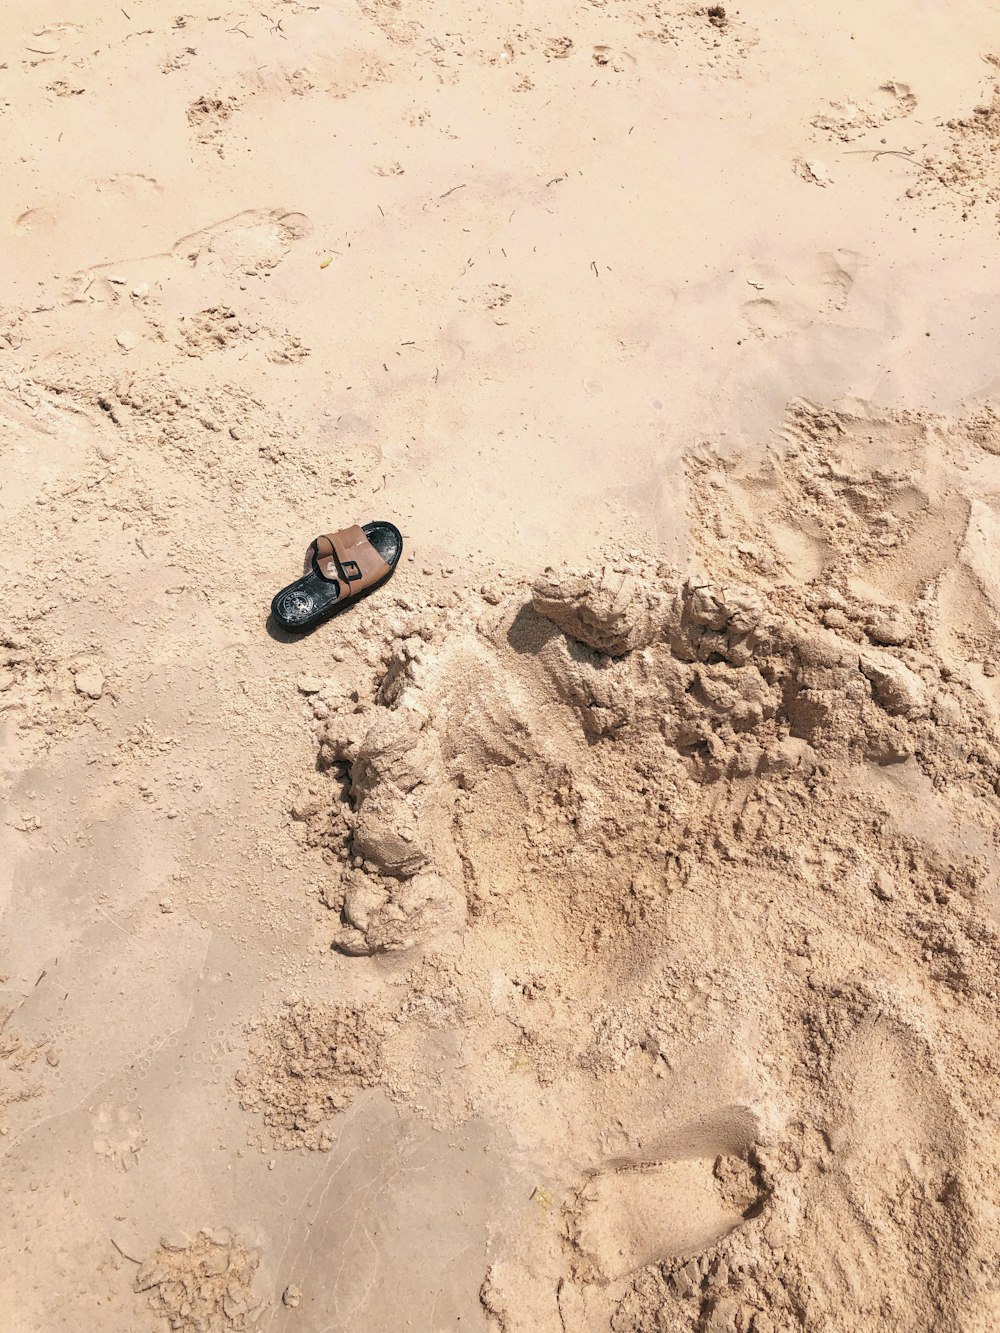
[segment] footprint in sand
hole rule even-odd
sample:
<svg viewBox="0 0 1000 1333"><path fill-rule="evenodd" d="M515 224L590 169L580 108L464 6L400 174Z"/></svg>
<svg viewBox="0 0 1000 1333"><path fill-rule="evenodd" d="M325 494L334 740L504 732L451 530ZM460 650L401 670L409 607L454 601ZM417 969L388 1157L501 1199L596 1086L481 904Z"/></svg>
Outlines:
<svg viewBox="0 0 1000 1333"><path fill-rule="evenodd" d="M818 287L824 297L827 310L841 311L846 305L855 282L861 256L856 252L845 248L819 254L819 268Z"/></svg>
<svg viewBox="0 0 1000 1333"><path fill-rule="evenodd" d="M1000 573L997 569L995 554L1000 542L1000 517L989 503L975 501L964 531L962 545L954 562L942 571L937 583L940 629L946 643L956 652L968 659L980 661L990 682L990 693L995 695L1000 657Z"/></svg>
<svg viewBox="0 0 1000 1333"><path fill-rule="evenodd" d="M627 67L636 65L635 57L606 45L597 45L593 48L592 55L593 63L599 67L611 70L616 73L623 73Z"/></svg>
<svg viewBox="0 0 1000 1333"><path fill-rule="evenodd" d="M141 1115L130 1107L107 1102L100 1105L92 1114L93 1146L95 1153L122 1169L127 1171L137 1163L141 1149L145 1146L146 1138L142 1128Z"/></svg>
<svg viewBox="0 0 1000 1333"><path fill-rule="evenodd" d="M692 1257L736 1229L759 1204L759 1190L755 1189L753 1169L743 1158L690 1158L655 1164L633 1166L594 1175L578 1191L568 1207L568 1240L577 1257L576 1276L599 1282L616 1281L654 1263ZM739 1164L737 1188L723 1186L723 1179L736 1173L723 1171L721 1164Z"/></svg>
<svg viewBox="0 0 1000 1333"><path fill-rule="evenodd" d="M417 22L400 17L401 0L358 0L359 7L363 15L379 28L390 41L402 45L411 45L420 36L422 25Z"/></svg>
<svg viewBox="0 0 1000 1333"><path fill-rule="evenodd" d="M871 1008L833 1058L829 1085L841 1094L823 1130L831 1153L819 1169L804 1165L802 1187L794 1211L798 1216L797 1248L810 1257L809 1283L816 1327L940 1328L935 1311L955 1310L954 1327L971 1327L959 1314L969 1293L962 1290L961 1263L941 1264L974 1224L974 1204L955 1183L961 1178L965 1138L961 1114L949 1097L935 1067L932 1050L916 1028L881 1007L873 996Z"/></svg>
<svg viewBox="0 0 1000 1333"><path fill-rule="evenodd" d="M758 337L766 339L781 338L799 327L799 322L785 304L767 297L759 297L746 302L742 308L743 319L749 332Z"/></svg>
<svg viewBox="0 0 1000 1333"><path fill-rule="evenodd" d="M73 39L83 34L84 28L79 24L68 22L39 26L22 35L21 42L25 64L29 66L36 66L56 57L66 58L74 44Z"/></svg>
<svg viewBox="0 0 1000 1333"><path fill-rule="evenodd" d="M50 230L56 226L58 219L57 213L53 208L46 206L40 206L25 210L14 219L14 230L27 233Z"/></svg>
<svg viewBox="0 0 1000 1333"><path fill-rule="evenodd" d="M742 307L744 322L752 334L765 339L781 337L810 327L818 317L839 312L847 305L861 262L861 256L853 250L839 249L819 254L798 267L792 275L765 265L755 265L750 284L762 294L747 301Z"/></svg>
<svg viewBox="0 0 1000 1333"><path fill-rule="evenodd" d="M787 574L806 582L822 573L829 578L850 565L853 580L863 579L871 595L912 602L921 597L957 559L969 521L969 501L946 486L926 464L935 440L920 417L882 417L871 405L858 401L856 411L831 412L802 400L791 403L781 433L783 446L745 464L724 463L728 515L743 542L769 552Z"/></svg>
<svg viewBox="0 0 1000 1333"><path fill-rule="evenodd" d="M758 1119L747 1107L730 1105L671 1133L671 1145L658 1161L618 1160L592 1173L571 1196L564 1209L567 1243L573 1258L573 1277L584 1282L612 1283L654 1263L693 1257L737 1228L760 1209L762 1189L751 1160L759 1129Z"/></svg>
<svg viewBox="0 0 1000 1333"><path fill-rule="evenodd" d="M203 229L180 238L172 247L171 254L194 265L203 262L218 262L229 275L245 274L253 275L272 270L284 259L295 242L312 233L312 224L304 214L277 209L250 209Z"/></svg>
<svg viewBox="0 0 1000 1333"><path fill-rule="evenodd" d="M679 1266L697 1258L759 1214L766 1198L753 1152L761 1130L757 1116L747 1106L729 1105L671 1132L669 1148L656 1161L622 1158L603 1164L572 1190L561 1211L562 1223L558 1236L537 1229L516 1240L510 1254L492 1265L480 1297L495 1327L513 1333L553 1333L558 1329L591 1330L610 1328L613 1314L637 1274L653 1265Z"/></svg>
<svg viewBox="0 0 1000 1333"><path fill-rule="evenodd" d="M687 1192L684 1213L668 1219L684 1242L684 1226L716 1248L691 1263L681 1255L666 1264L661 1327L739 1333L743 1330L799 1328L792 1312L809 1308L809 1328L848 1333L858 1329L938 1330L993 1327L975 1317L977 1277L963 1259L977 1226L976 1203L960 1186L967 1147L962 1113L950 1097L936 1067L932 1048L917 1026L892 1009L888 996L838 990L831 998L826 1032L836 1033L823 1083L830 1100L788 1127L784 1148L772 1154L766 1230L754 1236L735 1225L713 1238L711 1228L725 1225L725 1212L694 1173L682 1180ZM631 1257L642 1261L653 1247L635 1244ZM617 1258L606 1249L601 1257L607 1267ZM729 1188L725 1202L733 1214L733 1192ZM954 1317L941 1322L945 1309ZM772 1169L785 1154L781 1170Z"/></svg>
<svg viewBox="0 0 1000 1333"><path fill-rule="evenodd" d="M113 193L129 199L139 199L161 194L164 190L159 181L154 177L139 173L125 172L94 180L94 186L99 193Z"/></svg>
<svg viewBox="0 0 1000 1333"><path fill-rule="evenodd" d="M137 282L168 282L174 265L178 260L193 265L219 266L227 276L259 276L269 273L285 258L295 242L311 234L312 224L304 214L277 209L249 209L178 239L167 251L145 256L120 259L87 267L65 279L61 298L67 303L98 300L113 301L126 288Z"/></svg>
<svg viewBox="0 0 1000 1333"><path fill-rule="evenodd" d="M223 149L219 139L227 123L239 106L239 102L234 96L202 95L190 104L187 110L187 119L199 142L214 147L221 157Z"/></svg>
<svg viewBox="0 0 1000 1333"><path fill-rule="evenodd" d="M567 59L571 54L574 47L573 40L566 36L556 36L546 40L543 47L543 52L547 59Z"/></svg>

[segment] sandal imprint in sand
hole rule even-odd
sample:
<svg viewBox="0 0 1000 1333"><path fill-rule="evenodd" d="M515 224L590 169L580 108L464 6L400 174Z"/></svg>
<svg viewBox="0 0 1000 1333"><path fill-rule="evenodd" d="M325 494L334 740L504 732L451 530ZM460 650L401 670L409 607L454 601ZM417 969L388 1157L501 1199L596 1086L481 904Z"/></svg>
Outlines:
<svg viewBox="0 0 1000 1333"><path fill-rule="evenodd" d="M310 546L311 567L303 576L277 593L272 601L271 610L275 620L285 631L302 632L315 627L350 604L381 586L394 572L402 551L403 539L398 529L390 522L378 521L317 537Z"/></svg>

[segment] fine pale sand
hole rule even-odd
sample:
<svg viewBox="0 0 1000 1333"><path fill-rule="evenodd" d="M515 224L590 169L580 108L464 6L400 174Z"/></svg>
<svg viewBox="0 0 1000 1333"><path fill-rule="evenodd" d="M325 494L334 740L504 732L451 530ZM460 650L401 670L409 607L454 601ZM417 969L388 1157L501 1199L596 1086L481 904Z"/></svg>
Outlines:
<svg viewBox="0 0 1000 1333"><path fill-rule="evenodd" d="M994 13L980 2L721 5L648 0L470 6L454 0L322 0L180 11L153 0L52 9L13 0L0 18L0 520L0 1327L4 1333L397 1333L991 1333L1000 1323L1000 939L1000 412L1000 64ZM397 522L407 549L388 587L301 642L266 625L271 594L296 576L314 534L374 518Z"/></svg>

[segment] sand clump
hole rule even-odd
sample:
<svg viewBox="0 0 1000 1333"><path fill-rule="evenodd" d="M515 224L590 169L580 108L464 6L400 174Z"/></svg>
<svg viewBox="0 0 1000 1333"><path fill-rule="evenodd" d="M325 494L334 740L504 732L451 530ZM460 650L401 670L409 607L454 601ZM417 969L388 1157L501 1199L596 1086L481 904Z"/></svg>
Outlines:
<svg viewBox="0 0 1000 1333"><path fill-rule="evenodd" d="M249 1066L237 1076L241 1105L247 1110L260 1113L271 1143L276 1147L328 1149L334 1141L329 1118L348 1107L357 1092L378 1082L381 1025L373 1012L299 1001L288 1004L277 1018L254 1028Z"/></svg>
<svg viewBox="0 0 1000 1333"><path fill-rule="evenodd" d="M302 1140L298 1117L333 1113L360 1087L373 1085L444 1124L495 1114L544 1165L544 1209L493 1257L481 1304L497 1330L717 1330L987 1329L995 1222L984 1200L995 1164L996 932L989 918L1000 826L996 693L951 617L948 578L975 565L963 472L983 453L966 424L909 416L865 417L796 404L782 438L750 460L698 453L689 463L698 573L684 573L635 551L614 553L594 572L552 569L496 607L477 599L396 643L366 699L327 701L317 722L321 767L306 820L327 827L335 950L398 957L379 1044L360 1060L351 1026L346 1065L329 1070L326 1052L292 1096L304 1033L287 1015L267 1034L277 1095L254 1093L288 1144ZM977 574L982 614L976 654L996 654L996 591Z"/></svg>
<svg viewBox="0 0 1000 1333"><path fill-rule="evenodd" d="M829 137L845 143L854 141L873 129L877 129L894 120L911 115L917 106L917 98L908 84L897 80L888 80L866 98L832 101L812 119L812 125Z"/></svg>
<svg viewBox="0 0 1000 1333"><path fill-rule="evenodd" d="M203 1229L193 1238L179 1232L165 1235L153 1255L140 1266L134 1281L135 1292L146 1294L150 1309L171 1329L184 1333L244 1333L256 1326L264 1310L264 1301L252 1291L260 1256L255 1250L249 1249L227 1230Z"/></svg>
<svg viewBox="0 0 1000 1333"><path fill-rule="evenodd" d="M1000 179L996 167L996 155L1000 141L1000 83L993 85L989 99L974 108L971 115L953 118L945 123L951 138L951 151L938 163L942 183L962 192L971 204L984 203L994 205L1000 203ZM1000 64L997 56L990 56L993 65Z"/></svg>
<svg viewBox="0 0 1000 1333"><path fill-rule="evenodd" d="M995 71L1000 65L1000 56L990 54L983 57L993 69L993 80L986 98L972 108L968 114L950 117L944 122L945 142L934 146L928 155L919 159L919 174L906 193L909 198L931 199L933 206L960 210L963 219L968 219L981 205L991 209L995 218L1000 222L1000 173L997 160L1000 142L1000 82L996 81Z"/></svg>

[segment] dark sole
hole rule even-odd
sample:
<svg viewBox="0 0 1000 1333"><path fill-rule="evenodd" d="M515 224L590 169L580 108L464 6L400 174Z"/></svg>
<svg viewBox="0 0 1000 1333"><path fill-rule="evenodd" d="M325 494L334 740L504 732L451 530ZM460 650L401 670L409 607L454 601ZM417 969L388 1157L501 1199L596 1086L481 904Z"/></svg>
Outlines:
<svg viewBox="0 0 1000 1333"><path fill-rule="evenodd" d="M362 592L343 601L339 600L340 585L338 581L324 578L316 572L315 567L300 578L277 593L271 602L271 615L276 624L288 633L305 633L315 628L374 592L390 579L402 554L403 540L400 531L390 522L378 521L362 525L362 529L369 540L389 566L389 572L381 580Z"/></svg>

